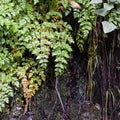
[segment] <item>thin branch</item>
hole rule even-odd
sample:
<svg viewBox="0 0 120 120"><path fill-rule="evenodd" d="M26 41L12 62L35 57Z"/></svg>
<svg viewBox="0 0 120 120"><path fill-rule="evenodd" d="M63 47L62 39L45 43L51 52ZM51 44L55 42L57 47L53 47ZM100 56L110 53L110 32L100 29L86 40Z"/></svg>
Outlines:
<svg viewBox="0 0 120 120"><path fill-rule="evenodd" d="M65 113L65 109L61 98L60 94L58 90L58 82L59 78L57 77L56 76L56 81L55 86L56 92L58 96L60 102L63 112L64 113Z"/></svg>

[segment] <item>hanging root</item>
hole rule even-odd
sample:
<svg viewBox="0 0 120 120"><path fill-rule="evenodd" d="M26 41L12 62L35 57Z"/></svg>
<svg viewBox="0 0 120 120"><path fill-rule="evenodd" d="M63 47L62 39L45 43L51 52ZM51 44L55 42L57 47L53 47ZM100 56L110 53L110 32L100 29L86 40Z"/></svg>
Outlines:
<svg viewBox="0 0 120 120"><path fill-rule="evenodd" d="M59 78L57 76L56 78L55 89L59 99L63 112L64 113L65 113L65 109L61 98L60 94L58 90L58 82Z"/></svg>

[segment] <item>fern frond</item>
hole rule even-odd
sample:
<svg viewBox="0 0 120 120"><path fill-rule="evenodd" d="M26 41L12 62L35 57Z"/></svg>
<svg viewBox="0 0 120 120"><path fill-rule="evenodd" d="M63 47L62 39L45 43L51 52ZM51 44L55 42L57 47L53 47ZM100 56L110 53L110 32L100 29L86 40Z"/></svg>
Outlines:
<svg viewBox="0 0 120 120"><path fill-rule="evenodd" d="M90 0L78 0L77 2L82 6L81 10L74 10L74 18L77 18L78 20L79 25L79 29L77 33L76 41L78 46L81 51L83 51L83 46L85 41L86 41L89 34L93 27L93 26L95 19L95 7L96 9L95 5L90 2Z"/></svg>

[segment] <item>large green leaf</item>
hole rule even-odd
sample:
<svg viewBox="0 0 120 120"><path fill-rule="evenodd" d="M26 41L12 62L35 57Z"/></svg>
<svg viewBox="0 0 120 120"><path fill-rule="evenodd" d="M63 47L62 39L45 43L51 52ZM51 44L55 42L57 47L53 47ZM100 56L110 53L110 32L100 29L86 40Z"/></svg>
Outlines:
<svg viewBox="0 0 120 120"><path fill-rule="evenodd" d="M105 11L106 10L110 10L114 8L114 5L112 4L105 3L103 4L104 6Z"/></svg>
<svg viewBox="0 0 120 120"><path fill-rule="evenodd" d="M99 9L98 8L95 12L96 14L104 17L107 13L107 10L103 8Z"/></svg>
<svg viewBox="0 0 120 120"><path fill-rule="evenodd" d="M105 21L104 21L102 23L104 33L108 33L113 31L118 27L116 26L111 22Z"/></svg>

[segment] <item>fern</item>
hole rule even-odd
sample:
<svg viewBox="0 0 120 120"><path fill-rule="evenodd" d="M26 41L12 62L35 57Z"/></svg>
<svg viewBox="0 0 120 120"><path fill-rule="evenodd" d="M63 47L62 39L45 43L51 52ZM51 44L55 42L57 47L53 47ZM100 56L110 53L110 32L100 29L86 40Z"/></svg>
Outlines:
<svg viewBox="0 0 120 120"><path fill-rule="evenodd" d="M36 65L37 65L34 61L33 59L30 59L28 60L23 61L22 66L17 68L16 73L17 76L19 80L21 80L22 85L23 87L23 91L26 102L25 109L24 108L24 113L28 112L27 111L28 106L29 104L29 100L30 100L32 96L34 96L35 93L38 89L41 84L42 80L46 79L45 78L44 79L42 75L41 72L38 71L38 69L36 69ZM42 76L42 78L40 77Z"/></svg>
<svg viewBox="0 0 120 120"><path fill-rule="evenodd" d="M71 38L63 32L64 33L60 33L56 32L56 39L55 37L56 41L56 42L52 44L54 44L52 52L52 55L56 57L55 60L56 63L55 68L55 72L56 76L63 74L63 73L67 66L67 59L70 57L69 54L72 50L71 46L68 44L69 42L72 43L72 39L71 41L69 41Z"/></svg>
<svg viewBox="0 0 120 120"><path fill-rule="evenodd" d="M115 9L108 14L106 16L108 21L112 23L114 23L114 25L116 25L119 30L120 28L120 18L119 5L117 5L117 9Z"/></svg>
<svg viewBox="0 0 120 120"><path fill-rule="evenodd" d="M48 63L50 54L55 58L55 64L56 62L55 69L55 76L61 75L67 67L67 61L70 57L70 53L72 50L71 45L73 41L70 31L71 31L71 27L67 23L62 20L62 15L59 11L59 9L63 5L59 2L54 3L54 0L50 1L42 1L40 2L36 0L27 2L19 0L17 1L13 0L13 1L9 0L5 1L0 1L1 5L0 22L0 36L1 40L0 49L0 57L1 55L0 64L0 68L1 70L0 75L2 76L0 80L0 89L1 93L0 96L6 94L6 96L1 98L1 102L0 107L0 112L5 106L5 100L9 103L9 97L13 96L14 93L12 88L10 85L14 86L17 90L22 85L23 93L24 98L25 96L26 103L24 113L26 112L29 104L29 101L35 94L41 84L46 78L45 72L47 68ZM41 6L39 9L39 13L36 9L39 2ZM51 1L54 6L50 7ZM8 86L8 89L4 89L5 86ZM2 88L2 84L4 84L3 86ZM19 85L20 82L20 86Z"/></svg>
<svg viewBox="0 0 120 120"><path fill-rule="evenodd" d="M76 41L78 46L81 51L83 51L83 47L84 43L87 39L90 31L92 30L95 19L95 12L94 14L95 10L95 5L90 2L90 0L80 0L76 1L81 5L82 8L80 9L82 10L74 9L74 11L73 15L74 13L74 18L77 18L78 19L79 27L77 34Z"/></svg>
<svg viewBox="0 0 120 120"><path fill-rule="evenodd" d="M53 36L52 37L54 38L50 39L52 51L52 56L56 57L55 58L55 64L56 62L55 69L55 74L56 76L61 75L62 75L62 74L66 68L67 64L67 59L70 57L69 54L72 50L70 44L73 43L72 36L70 34L71 27L66 23L62 21L62 16L59 12L55 12L54 11L47 13L46 17L48 21L51 20L52 20L50 24L52 24L49 27L50 31L51 31ZM64 29L64 33L63 31Z"/></svg>
<svg viewBox="0 0 120 120"><path fill-rule="evenodd" d="M12 88L13 86L15 90L16 89L19 87L19 83L17 77L14 76L14 68L16 68L16 65L13 61L12 55L10 54L6 48L4 48L3 51L0 51L0 68L1 72L0 73L0 92L1 90L0 95L0 112L1 112L3 108L4 108L6 103L8 104L9 102L9 97L13 97L13 88ZM11 67L12 65L12 69Z"/></svg>

